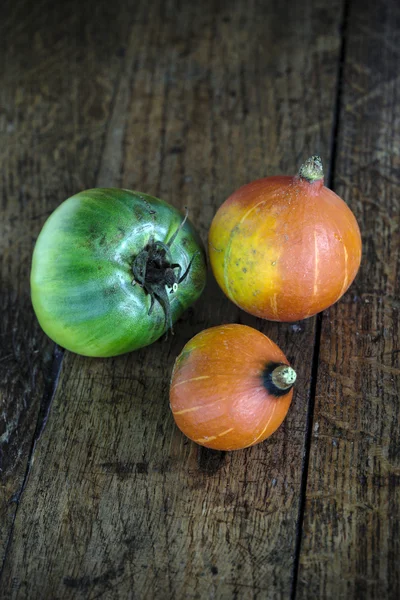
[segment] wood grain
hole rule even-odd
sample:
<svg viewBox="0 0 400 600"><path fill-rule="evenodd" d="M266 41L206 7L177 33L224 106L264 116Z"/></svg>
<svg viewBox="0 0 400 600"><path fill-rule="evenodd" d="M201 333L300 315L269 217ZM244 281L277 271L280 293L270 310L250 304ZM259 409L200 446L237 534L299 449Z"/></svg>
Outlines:
<svg viewBox="0 0 400 600"><path fill-rule="evenodd" d="M114 32L105 37L111 13L102 8L96 8L96 23L88 21L83 28L81 21L90 7L81 8L81 13L55 7L49 2L39 10L29 3L7 2L1 8L0 97L1 231L0 236L1 260L0 373L1 384L0 395L0 565L3 560L16 510L29 466L29 455L45 421L63 352L41 333L31 308L29 282L30 263L34 242L46 218L60 202L78 190L95 186L115 87L121 72L120 43L128 34L129 16L121 9Z"/></svg>
<svg viewBox="0 0 400 600"><path fill-rule="evenodd" d="M4 598L162 598L287 598L292 584L315 328L315 320L292 325L262 323L242 313L224 298L211 278L203 299L178 323L175 336L136 353L109 360L91 360L66 353L46 428L37 442L27 483L19 505L1 580ZM158 1L144 2L127 4L132 17L122 54L121 75L111 104L103 104L109 123L95 181L153 193L179 207L187 206L204 239L216 208L236 187L262 175L296 171L302 159L319 151L329 166L340 44L341 3L305 0L299 3ZM297 390L290 414L281 429L265 443L242 452L224 454L205 450L189 442L175 427L168 406L168 383L174 359L188 339L207 326L234 321L250 324L265 332L280 345L299 373ZM94 71L106 62L102 39L90 37L99 19L95 11L75 6L75 18L82 25L78 50ZM49 51L37 68L45 82L52 72L45 62L53 59ZM73 70L73 60L61 39L60 63ZM81 71L74 86L88 85L88 71ZM65 161L79 162L72 147L65 148ZM119 51L113 36L108 42L110 55ZM58 131L67 132L72 124L66 116ZM110 76L104 85L111 91L116 80ZM114 16L123 2L114 2L111 11ZM91 98L102 98L104 92L93 90ZM86 164L80 164L80 188ZM86 135L89 144L94 134L89 128ZM109 29L117 28L110 15ZM20 58L26 52L21 41Z"/></svg>
<svg viewBox="0 0 400 600"><path fill-rule="evenodd" d="M396 3L383 0L376 2L355 0L351 5L348 20L338 152L335 174L335 189L355 211L360 224L364 246L361 270L352 291L338 304L327 311L323 320L317 388L299 572L299 598L379 598L396 599L400 597L400 407L399 319L400 249L399 223L400 205L400 117L399 113L400 81L399 77L400 11Z"/></svg>

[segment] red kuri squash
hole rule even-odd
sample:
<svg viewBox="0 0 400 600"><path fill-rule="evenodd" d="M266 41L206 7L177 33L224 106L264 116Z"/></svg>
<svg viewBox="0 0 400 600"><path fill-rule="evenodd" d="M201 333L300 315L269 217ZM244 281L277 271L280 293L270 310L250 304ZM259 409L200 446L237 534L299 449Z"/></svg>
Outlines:
<svg viewBox="0 0 400 600"><path fill-rule="evenodd" d="M321 158L313 156L302 166L297 177L279 176L260 179L242 187L228 198L215 215L209 233L209 252L211 265L218 284L229 298L245 311L262 318L278 321L293 321L309 317L325 309L337 301L346 291L354 279L360 266L362 248L359 228L354 215L342 199L323 185L323 172Z"/></svg>
<svg viewBox="0 0 400 600"><path fill-rule="evenodd" d="M259 331L244 325L231 324L210 328L198 334L187 343L175 362L170 387L170 406L177 425L186 436L201 445L218 450L232 450L244 448L263 441L277 429L285 418L291 402L296 374L277 345Z"/></svg>

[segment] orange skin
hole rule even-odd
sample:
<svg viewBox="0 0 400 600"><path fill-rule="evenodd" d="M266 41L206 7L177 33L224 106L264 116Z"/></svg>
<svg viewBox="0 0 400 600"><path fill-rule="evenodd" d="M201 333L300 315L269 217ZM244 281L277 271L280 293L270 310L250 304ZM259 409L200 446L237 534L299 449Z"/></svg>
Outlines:
<svg viewBox="0 0 400 600"><path fill-rule="evenodd" d="M198 334L188 342L176 360L172 375L170 391L170 406L177 425L186 436L200 445L219 450L234 450L244 448L261 442L271 435L280 425L287 414L293 395L293 388L280 397L269 394L263 384L262 374L266 366L271 363L289 364L281 350L267 337L258 331L243 325L231 324L210 328Z"/></svg>
<svg viewBox="0 0 400 600"><path fill-rule="evenodd" d="M346 292L356 275L360 265L362 249L360 231L354 215L342 199L323 185L323 178L312 183L300 177L277 176L258 180L242 187L230 196L216 213L209 232L209 253L211 265L217 282L228 297L238 306L249 313L269 320L290 322L309 317L331 306Z"/></svg>

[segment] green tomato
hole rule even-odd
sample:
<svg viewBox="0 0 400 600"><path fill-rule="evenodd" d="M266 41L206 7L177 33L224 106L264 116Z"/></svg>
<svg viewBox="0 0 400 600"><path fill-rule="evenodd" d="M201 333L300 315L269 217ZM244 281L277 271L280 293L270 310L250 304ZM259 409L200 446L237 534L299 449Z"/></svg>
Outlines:
<svg viewBox="0 0 400 600"><path fill-rule="evenodd" d="M200 295L204 288L206 277L206 261L204 247L192 224L173 207L161 200L142 193L112 189L93 189L78 193L61 204L47 220L37 240L33 255L31 275L31 293L33 306L40 325L47 335L59 345L78 354L100 357L114 356L149 345L160 337Z"/></svg>

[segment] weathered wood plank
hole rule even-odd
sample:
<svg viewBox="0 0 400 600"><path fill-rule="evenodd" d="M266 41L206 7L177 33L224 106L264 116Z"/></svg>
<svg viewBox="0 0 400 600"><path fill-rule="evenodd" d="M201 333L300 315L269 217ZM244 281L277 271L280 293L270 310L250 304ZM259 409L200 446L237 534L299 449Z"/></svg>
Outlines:
<svg viewBox="0 0 400 600"><path fill-rule="evenodd" d="M335 188L354 210L360 223L364 245L361 271L351 293L324 315L320 351L320 358L299 574L299 598L400 598L400 363L399 344L400 240L399 236L400 192L400 117L399 113L400 81L399 77L400 13L398 4L385 0L353 0L349 15Z"/></svg>
<svg viewBox="0 0 400 600"><path fill-rule="evenodd" d="M136 353L110 360L89 360L67 353L46 429L38 442L30 475L17 514L2 581L6 597L106 598L198 598L202 597L235 598L287 597L291 586L315 324L313 319L293 326L263 323L238 312L211 280L203 299L177 324L175 336ZM157 194L179 207L187 206L204 239L216 208L239 185L267 173L294 172L302 158L318 150L329 162L340 39L339 32L341 2L333 2L328 9L322 0L294 3L232 2L225 5L208 0L203 3L158 1L131 6L142 15L132 21L123 74L114 103L99 181ZM266 443L242 452L225 454L206 451L188 442L174 426L168 407L168 382L174 359L186 341L199 330L218 323L238 320L257 326L280 344L300 373L296 396L286 424Z"/></svg>
<svg viewBox="0 0 400 600"><path fill-rule="evenodd" d="M34 242L47 216L64 199L79 189L95 186L97 172L106 133L106 127L114 92L121 70L120 47L128 32L129 15L120 10L114 31L107 33L110 15L104 7L97 10L96 23L88 21L82 29L81 22L85 13L66 10L49 2L38 7L27 2L3 3L1 8L0 63L0 185L1 191L0 248L1 274L0 329L0 474L0 565L3 559L25 475L35 430L38 436L51 397L61 352L52 353L54 345L41 332L31 309L29 285L30 262ZM81 11L90 11L87 4Z"/></svg>

